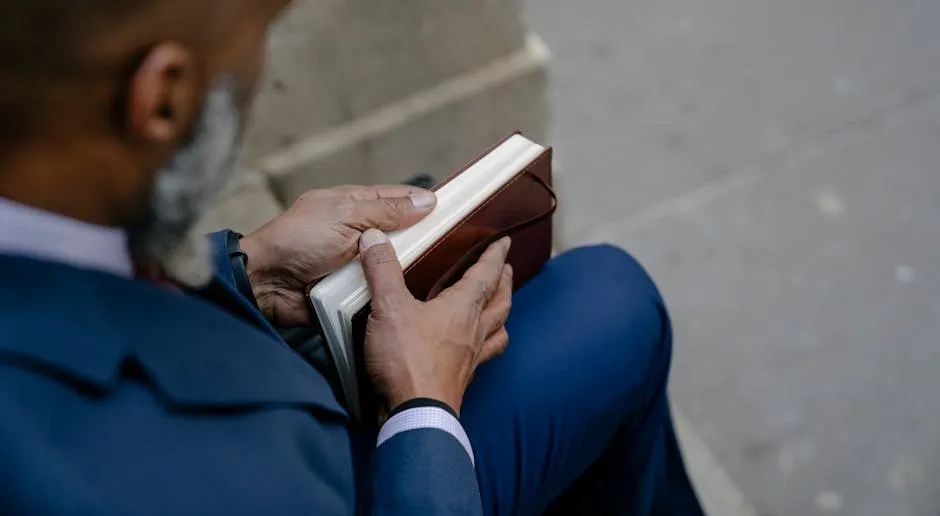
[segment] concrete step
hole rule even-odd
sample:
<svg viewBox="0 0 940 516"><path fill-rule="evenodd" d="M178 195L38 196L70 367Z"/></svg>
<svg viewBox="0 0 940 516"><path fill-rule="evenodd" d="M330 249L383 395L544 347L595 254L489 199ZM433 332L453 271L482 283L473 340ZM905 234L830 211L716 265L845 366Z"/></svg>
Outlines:
<svg viewBox="0 0 940 516"><path fill-rule="evenodd" d="M758 516L757 512L719 462L706 444L699 436L686 418L677 410L673 408L674 421L689 472L706 514L712 516Z"/></svg>

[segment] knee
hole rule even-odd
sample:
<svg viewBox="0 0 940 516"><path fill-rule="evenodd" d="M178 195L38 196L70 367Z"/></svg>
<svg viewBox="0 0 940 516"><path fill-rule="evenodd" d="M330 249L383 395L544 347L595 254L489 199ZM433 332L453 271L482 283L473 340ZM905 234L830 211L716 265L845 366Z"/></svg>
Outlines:
<svg viewBox="0 0 940 516"><path fill-rule="evenodd" d="M672 354L672 335L669 317L664 303L654 283L643 267L624 250L608 245L573 249L553 259L539 276L517 294L514 306L516 318L509 334L518 341L553 342L551 355L573 370L581 371L588 376L595 392L606 392L609 396L645 399L665 385ZM538 348L545 359L548 346L539 343Z"/></svg>
<svg viewBox="0 0 940 516"><path fill-rule="evenodd" d="M630 348L631 359L644 359L651 366L668 365L672 351L672 333L669 315L659 291L648 273L636 259L624 250L612 245L600 245L572 249L556 257L545 270L554 290L583 307L579 312L582 318L581 326L595 328L599 343L610 348ZM624 351L612 349L616 353Z"/></svg>
<svg viewBox="0 0 940 516"><path fill-rule="evenodd" d="M583 285L590 285L597 289L608 290L608 294L620 297L645 297L662 304L661 296L653 280L643 266L625 250L610 244L602 244L571 249L560 255L551 262L550 267L558 269L565 275L571 275L572 279Z"/></svg>
<svg viewBox="0 0 940 516"><path fill-rule="evenodd" d="M594 323L606 327L609 334L619 336L607 341L608 353L626 360L626 367L634 373L634 387L644 391L646 399L665 387L672 359L673 345L671 320L664 301L654 281L638 260L621 248L607 244L570 250L570 259L587 271L582 280L594 284L598 298L604 300L594 307L599 311Z"/></svg>

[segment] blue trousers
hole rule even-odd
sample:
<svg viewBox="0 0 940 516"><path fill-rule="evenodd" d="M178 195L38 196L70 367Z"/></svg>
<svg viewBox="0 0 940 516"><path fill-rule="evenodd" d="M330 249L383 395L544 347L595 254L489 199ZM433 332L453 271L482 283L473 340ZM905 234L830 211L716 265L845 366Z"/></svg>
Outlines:
<svg viewBox="0 0 940 516"><path fill-rule="evenodd" d="M703 514L686 472L672 424L666 391L672 348L669 318L658 290L641 266L624 251L608 246L573 249L550 262L542 273L517 293L507 327L511 341L506 353L480 369L465 398L461 418L473 445L484 507L488 514L609 514L693 516Z"/></svg>
<svg viewBox="0 0 940 516"><path fill-rule="evenodd" d="M473 446L484 509L489 515L598 514L699 516L703 514L684 467L670 415L666 389L672 350L671 329L667 311L656 287L642 267L628 254L612 245L574 249L552 260L538 276L516 293L507 327L511 339L507 352L480 368L463 401L461 419ZM354 437L357 460L364 467L374 444L374 432Z"/></svg>

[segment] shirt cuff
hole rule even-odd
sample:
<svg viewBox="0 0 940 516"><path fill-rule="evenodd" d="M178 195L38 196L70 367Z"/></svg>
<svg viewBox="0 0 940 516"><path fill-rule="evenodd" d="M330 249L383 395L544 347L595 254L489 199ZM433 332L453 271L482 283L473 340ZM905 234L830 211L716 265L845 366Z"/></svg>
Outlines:
<svg viewBox="0 0 940 516"><path fill-rule="evenodd" d="M379 433L376 447L380 446L393 437L404 432L421 429L436 429L449 433L461 444L469 456L471 463L475 466L475 459L469 439L464 429L456 417L446 410L432 406L425 406L421 407L410 408L394 415L384 424Z"/></svg>

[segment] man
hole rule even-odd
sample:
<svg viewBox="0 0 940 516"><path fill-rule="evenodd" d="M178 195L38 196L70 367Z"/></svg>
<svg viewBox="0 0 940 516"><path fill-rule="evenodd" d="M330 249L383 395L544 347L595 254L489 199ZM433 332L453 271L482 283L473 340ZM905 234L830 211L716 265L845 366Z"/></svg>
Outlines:
<svg viewBox="0 0 940 516"><path fill-rule="evenodd" d="M669 322L658 292L638 264L611 246L576 250L559 257L511 300L511 269L504 264L510 241L495 243L457 285L429 303L414 301L403 284L401 268L383 232L414 224L434 208L433 193L410 187L343 187L306 194L286 214L241 240L230 231L196 239L185 235L232 174L246 112L261 70L267 28L288 0L4 0L0 13L0 490L0 508L11 514L530 514L544 513L700 514L672 429L665 390L671 351ZM353 258L360 252L375 302L364 354L370 378L386 404L388 418L381 429L353 425L329 386L323 364L313 367L279 338L275 328L310 324L302 287Z"/></svg>

